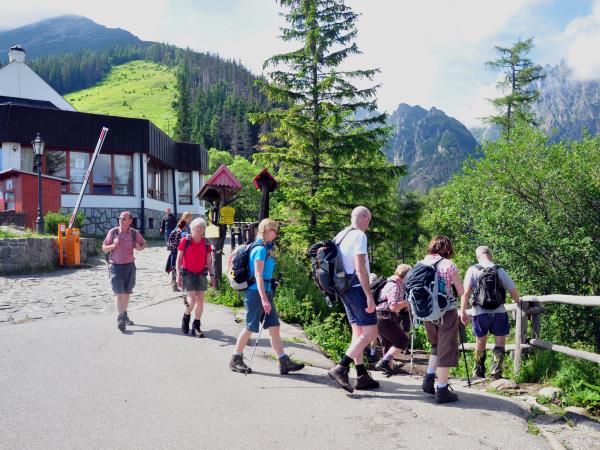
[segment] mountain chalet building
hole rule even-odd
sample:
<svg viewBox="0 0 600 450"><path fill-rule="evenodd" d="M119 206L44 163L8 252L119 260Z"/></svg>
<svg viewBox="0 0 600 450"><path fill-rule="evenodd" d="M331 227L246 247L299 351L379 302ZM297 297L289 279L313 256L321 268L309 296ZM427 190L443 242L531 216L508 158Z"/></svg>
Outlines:
<svg viewBox="0 0 600 450"><path fill-rule="evenodd" d="M109 131L94 166L79 210L85 214L84 234L102 235L118 223L118 214L125 209L131 211L135 219L134 225L148 236L158 236L161 219L167 206L177 215L189 210L195 216L205 216L204 202L197 199L195 194L202 188L208 169L208 152L199 145L174 141L148 120L78 112L31 69L25 62L25 51L18 45L9 50L9 63L0 70L0 206L5 210L14 210L19 195L11 178L21 174L32 175L34 170L34 155L31 143L38 133L45 142L41 171L46 179L60 179L60 207L65 212L71 212L74 207L102 128L107 127ZM37 190L35 196L27 202L34 202L37 211ZM49 193L43 193L44 201Z"/></svg>

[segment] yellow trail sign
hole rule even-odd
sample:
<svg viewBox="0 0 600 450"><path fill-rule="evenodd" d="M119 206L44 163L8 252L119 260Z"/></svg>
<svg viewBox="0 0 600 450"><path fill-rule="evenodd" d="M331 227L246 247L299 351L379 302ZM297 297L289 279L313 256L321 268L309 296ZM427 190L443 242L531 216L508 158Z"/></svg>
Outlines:
<svg viewBox="0 0 600 450"><path fill-rule="evenodd" d="M219 224L224 225L232 225L234 222L234 218L235 210L233 207L225 206L220 209L220 215Z"/></svg>

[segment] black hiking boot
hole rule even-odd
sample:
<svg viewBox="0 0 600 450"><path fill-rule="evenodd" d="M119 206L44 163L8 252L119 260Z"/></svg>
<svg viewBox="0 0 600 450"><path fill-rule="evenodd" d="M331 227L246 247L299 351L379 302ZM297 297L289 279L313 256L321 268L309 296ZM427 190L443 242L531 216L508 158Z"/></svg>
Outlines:
<svg viewBox="0 0 600 450"><path fill-rule="evenodd" d="M127 323L126 318L126 314L124 313L122 313L118 315L117 320L117 326L120 331L123 332L126 330L126 325Z"/></svg>
<svg viewBox="0 0 600 450"><path fill-rule="evenodd" d="M232 355L229 365L230 369L235 372L242 373L248 373L248 374L252 373L252 369L247 366L244 362L243 359L243 355Z"/></svg>
<svg viewBox="0 0 600 450"><path fill-rule="evenodd" d="M449 385L442 387L438 387L435 393L434 400L437 404L445 403L454 402L458 400L458 395L453 392L449 391Z"/></svg>
<svg viewBox="0 0 600 450"><path fill-rule="evenodd" d="M125 321L126 325L134 325L134 323L128 316L128 314L126 310L124 313L125 317Z"/></svg>
<svg viewBox="0 0 600 450"><path fill-rule="evenodd" d="M379 382L373 379L368 372L364 374L357 377L354 383L354 390L365 390L376 389L380 387Z"/></svg>
<svg viewBox="0 0 600 450"><path fill-rule="evenodd" d="M328 371L329 377L333 380L342 388L347 391L351 393L353 392L354 388L350 385L348 376L349 372L349 368L342 366L338 364L334 367Z"/></svg>
<svg viewBox="0 0 600 450"><path fill-rule="evenodd" d="M435 374L426 374L426 375L423 379L422 386L422 390L426 393L433 395L435 395L435 385L434 387Z"/></svg>
<svg viewBox="0 0 600 450"><path fill-rule="evenodd" d="M283 357L279 359L279 368L280 374L284 375L290 372L302 370L306 366L303 364L294 362L290 359L288 355L284 355Z"/></svg>
<svg viewBox="0 0 600 450"><path fill-rule="evenodd" d="M395 375L397 373L396 372L392 366L391 368L390 361L384 360L383 358L376 363L375 368L377 370L381 371L385 373L389 376Z"/></svg>
<svg viewBox="0 0 600 450"><path fill-rule="evenodd" d="M204 333L202 332L200 328L201 322L199 319L195 319L193 322L191 330L191 335L193 336L197 336L198 338L202 338L204 337Z"/></svg>
<svg viewBox="0 0 600 450"><path fill-rule="evenodd" d="M475 354L475 362L474 377L486 378L485 377L485 368L486 352L485 350L483 351L476 351Z"/></svg>
<svg viewBox="0 0 600 450"><path fill-rule="evenodd" d="M181 329L183 334L186 335L189 333L190 329L189 325L191 316L187 314L184 313L182 320Z"/></svg>
<svg viewBox="0 0 600 450"><path fill-rule="evenodd" d="M505 349L502 347L495 346L492 352L492 362L490 368L490 378L494 379L498 379L502 378L503 366L505 355Z"/></svg>

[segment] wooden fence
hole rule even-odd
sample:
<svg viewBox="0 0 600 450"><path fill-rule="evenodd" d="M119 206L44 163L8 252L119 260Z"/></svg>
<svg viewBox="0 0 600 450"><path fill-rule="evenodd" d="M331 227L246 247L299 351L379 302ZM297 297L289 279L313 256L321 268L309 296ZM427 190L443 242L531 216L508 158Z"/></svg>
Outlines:
<svg viewBox="0 0 600 450"><path fill-rule="evenodd" d="M554 351L600 364L600 355L595 353L575 349L540 340L541 324L541 319L544 309L540 304L549 303L556 303L589 307L600 307L600 296L576 296L554 294L543 296L524 296L519 303L505 305L506 312L513 312L516 324L515 331L515 344L506 346L506 350L514 352L514 371L517 375L520 371L523 351L535 347ZM531 338L528 338L528 326L531 320ZM474 349L474 344L465 344L465 349ZM472 315L472 310L468 310L469 315Z"/></svg>
<svg viewBox="0 0 600 450"><path fill-rule="evenodd" d="M0 225L13 225L21 227L24 227L26 218L25 213L20 213L10 210L12 211L0 211Z"/></svg>

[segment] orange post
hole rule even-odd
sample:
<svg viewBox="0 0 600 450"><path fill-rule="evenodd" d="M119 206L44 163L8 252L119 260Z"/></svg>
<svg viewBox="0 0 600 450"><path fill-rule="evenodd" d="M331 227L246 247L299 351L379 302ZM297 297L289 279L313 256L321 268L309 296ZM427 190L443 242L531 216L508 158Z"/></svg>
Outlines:
<svg viewBox="0 0 600 450"><path fill-rule="evenodd" d="M79 229L75 228L68 228L65 233L66 247L66 262L68 266L75 266L80 265L80 236Z"/></svg>
<svg viewBox="0 0 600 450"><path fill-rule="evenodd" d="M66 228L66 224L62 223L58 225L58 245L59 261L59 265L62 266L64 265L64 245L63 232L64 234Z"/></svg>

